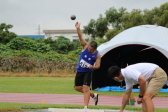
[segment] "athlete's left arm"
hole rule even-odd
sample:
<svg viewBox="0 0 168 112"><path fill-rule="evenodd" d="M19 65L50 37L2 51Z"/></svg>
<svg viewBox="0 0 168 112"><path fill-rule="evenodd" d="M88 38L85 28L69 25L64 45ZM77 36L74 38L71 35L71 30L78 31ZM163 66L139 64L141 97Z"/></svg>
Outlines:
<svg viewBox="0 0 168 112"><path fill-rule="evenodd" d="M142 103L142 99L144 94L146 90L146 80L144 76L140 75L138 79L138 80L140 87L140 91L139 96L137 100L137 103L140 104Z"/></svg>
<svg viewBox="0 0 168 112"><path fill-rule="evenodd" d="M99 52L96 58L95 66L90 65L89 68L92 69L99 69L100 68L101 58L100 54Z"/></svg>
<svg viewBox="0 0 168 112"><path fill-rule="evenodd" d="M140 87L140 95L143 96L146 90L146 80L144 76L140 75L138 79L138 80Z"/></svg>

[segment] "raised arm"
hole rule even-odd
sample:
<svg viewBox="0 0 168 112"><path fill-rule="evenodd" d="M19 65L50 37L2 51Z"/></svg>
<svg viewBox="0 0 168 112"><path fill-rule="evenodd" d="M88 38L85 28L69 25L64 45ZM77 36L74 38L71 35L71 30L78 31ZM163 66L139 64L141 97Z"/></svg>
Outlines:
<svg viewBox="0 0 168 112"><path fill-rule="evenodd" d="M82 36L82 34L80 28L80 23L76 22L75 26L77 31L80 43L82 45L83 49L84 50L88 45L88 44Z"/></svg>

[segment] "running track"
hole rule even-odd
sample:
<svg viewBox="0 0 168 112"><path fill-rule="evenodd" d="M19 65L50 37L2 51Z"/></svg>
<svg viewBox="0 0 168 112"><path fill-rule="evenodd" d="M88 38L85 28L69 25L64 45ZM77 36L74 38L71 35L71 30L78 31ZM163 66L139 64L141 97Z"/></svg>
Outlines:
<svg viewBox="0 0 168 112"><path fill-rule="evenodd" d="M83 95L61 94L40 94L22 93L0 93L0 102L8 102L25 103L42 103L42 101L45 101L46 104L66 104L79 105L83 105ZM98 105L111 106L121 106L121 104L122 96L117 96L103 95L99 95L99 100ZM157 108L168 108L168 97L156 97L153 99L154 105ZM90 99L90 101L89 105L94 105L94 103L92 99ZM135 105L137 107L141 107L141 105L138 105L136 102ZM137 98L136 96L135 99Z"/></svg>

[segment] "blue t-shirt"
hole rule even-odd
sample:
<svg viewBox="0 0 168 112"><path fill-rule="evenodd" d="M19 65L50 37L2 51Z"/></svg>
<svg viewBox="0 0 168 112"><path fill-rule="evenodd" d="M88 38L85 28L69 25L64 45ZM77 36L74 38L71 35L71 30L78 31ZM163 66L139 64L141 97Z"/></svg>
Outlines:
<svg viewBox="0 0 168 112"><path fill-rule="evenodd" d="M98 50L95 50L97 51L93 54L92 54L88 52L88 48L86 48L82 53L81 51L80 57L78 61L78 65L76 69L78 73L79 72L86 72L93 71L93 69L89 69L89 65L94 65L94 63L95 63L98 52Z"/></svg>

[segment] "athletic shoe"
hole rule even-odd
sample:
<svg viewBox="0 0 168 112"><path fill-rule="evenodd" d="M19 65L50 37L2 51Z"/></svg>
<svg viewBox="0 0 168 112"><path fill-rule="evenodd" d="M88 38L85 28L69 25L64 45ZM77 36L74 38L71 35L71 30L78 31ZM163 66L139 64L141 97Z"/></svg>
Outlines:
<svg viewBox="0 0 168 112"><path fill-rule="evenodd" d="M96 93L94 93L94 95L93 99L95 103L96 106L98 102L98 94Z"/></svg>
<svg viewBox="0 0 168 112"><path fill-rule="evenodd" d="M85 105L84 110L87 110L89 108L86 106Z"/></svg>

